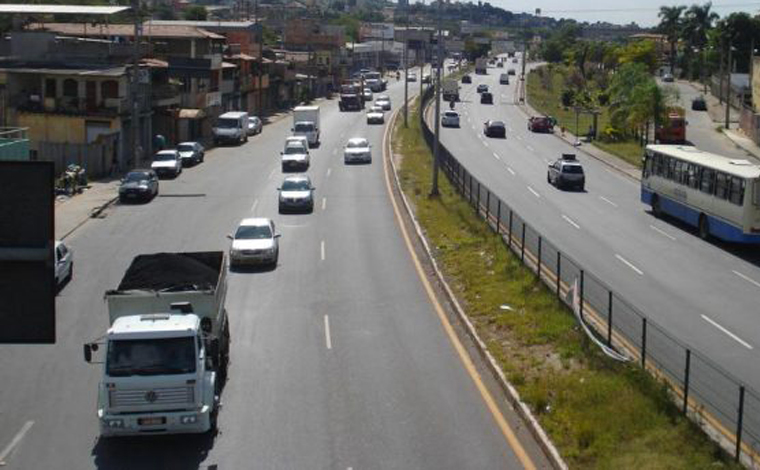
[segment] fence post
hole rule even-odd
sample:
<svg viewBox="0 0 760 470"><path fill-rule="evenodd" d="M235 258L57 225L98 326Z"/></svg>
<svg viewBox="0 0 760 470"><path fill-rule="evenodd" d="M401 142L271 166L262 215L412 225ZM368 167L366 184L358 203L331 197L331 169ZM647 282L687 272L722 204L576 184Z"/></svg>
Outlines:
<svg viewBox="0 0 760 470"><path fill-rule="evenodd" d="M742 437L743 419L744 403L745 391L745 387L741 384L739 391L740 391L738 415L736 437L736 451L735 458L736 462L740 462L741 448Z"/></svg>
<svg viewBox="0 0 760 470"><path fill-rule="evenodd" d="M686 414L688 410L688 401L690 378L690 366L691 352L688 348L686 351L686 359L684 377L684 394L683 409L683 413Z"/></svg>
<svg viewBox="0 0 760 470"><path fill-rule="evenodd" d="M513 223L513 212L511 208L510 207L509 220L509 228L508 241L508 245L511 249L512 243Z"/></svg>
<svg viewBox="0 0 760 470"><path fill-rule="evenodd" d="M608 291L608 317L607 322L608 320L607 337L607 346L610 347L612 346L612 339L613 305L613 295L612 291Z"/></svg>
<svg viewBox="0 0 760 470"><path fill-rule="evenodd" d="M473 179L472 174L469 174L469 196L468 201L472 206L473 192Z"/></svg>
<svg viewBox="0 0 760 470"><path fill-rule="evenodd" d="M645 369L646 346L646 341L647 333L646 335L647 327L647 321L646 317L642 317L642 339L641 362L641 366Z"/></svg>
<svg viewBox="0 0 760 470"><path fill-rule="evenodd" d="M539 282L541 279L541 271L542 251L542 237L543 236L539 235L538 242L538 264L537 271Z"/></svg>
<svg viewBox="0 0 760 470"><path fill-rule="evenodd" d="M496 227L496 233L498 234L500 233L501 207L501 203L500 199L497 198L497 215L496 220L497 218Z"/></svg>
<svg viewBox="0 0 760 470"><path fill-rule="evenodd" d="M579 306L579 315L582 321L584 317L583 314L584 307L583 309L584 303L584 278L585 278L583 269L581 269L580 272L580 284L579 288L580 292L579 295L580 299Z"/></svg>
<svg viewBox="0 0 760 470"><path fill-rule="evenodd" d="M526 222L523 220L522 226L521 245L521 260L524 264L525 244Z"/></svg>
<svg viewBox="0 0 760 470"><path fill-rule="evenodd" d="M489 225L490 225L490 191L491 190L487 191L486 209L485 214L486 212L486 220Z"/></svg>
<svg viewBox="0 0 760 470"><path fill-rule="evenodd" d="M557 297L561 299L561 253L558 249L557 254L557 258L556 283L556 287Z"/></svg>
<svg viewBox="0 0 760 470"><path fill-rule="evenodd" d="M480 200L481 184L478 180L477 185L477 193L475 209L476 209L476 214L479 218L480 212Z"/></svg>

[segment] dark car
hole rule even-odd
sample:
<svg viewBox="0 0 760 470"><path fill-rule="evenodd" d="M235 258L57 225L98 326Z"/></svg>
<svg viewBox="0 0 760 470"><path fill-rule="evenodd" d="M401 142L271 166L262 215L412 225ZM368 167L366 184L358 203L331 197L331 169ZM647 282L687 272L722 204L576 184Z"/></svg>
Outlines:
<svg viewBox="0 0 760 470"><path fill-rule="evenodd" d="M133 170L126 174L122 180L119 189L119 198L120 202L143 200L150 200L158 194L159 188L159 182L156 173L152 170L144 169L146 170Z"/></svg>
<svg viewBox="0 0 760 470"><path fill-rule="evenodd" d="M706 101L704 97L700 96L692 100L691 109L697 111L706 111L707 109Z"/></svg>
<svg viewBox="0 0 760 470"><path fill-rule="evenodd" d="M470 75L464 75L461 80L462 83L472 84L472 79Z"/></svg>
<svg viewBox="0 0 760 470"><path fill-rule="evenodd" d="M509 68L507 72L508 74L509 75L516 75L516 72L514 68L510 68L510 70Z"/></svg>
<svg viewBox="0 0 760 470"><path fill-rule="evenodd" d="M503 74L500 75L499 82L500 84L505 85L509 85L509 75L501 73Z"/></svg>
<svg viewBox="0 0 760 470"><path fill-rule="evenodd" d="M561 158L554 162L548 165L547 182L554 185L558 188L575 188L584 191L585 187L585 175L582 166L576 159L575 154L563 154Z"/></svg>
<svg viewBox="0 0 760 470"><path fill-rule="evenodd" d="M477 93L481 93L488 92L489 89L487 84L479 84L476 89Z"/></svg>
<svg viewBox="0 0 760 470"><path fill-rule="evenodd" d="M485 92L480 94L480 103L483 104L493 104L493 95L489 92Z"/></svg>
<svg viewBox="0 0 760 470"><path fill-rule="evenodd" d="M484 135L488 137L497 137L506 138L506 129L505 125L502 121L494 120L489 120L484 123Z"/></svg>

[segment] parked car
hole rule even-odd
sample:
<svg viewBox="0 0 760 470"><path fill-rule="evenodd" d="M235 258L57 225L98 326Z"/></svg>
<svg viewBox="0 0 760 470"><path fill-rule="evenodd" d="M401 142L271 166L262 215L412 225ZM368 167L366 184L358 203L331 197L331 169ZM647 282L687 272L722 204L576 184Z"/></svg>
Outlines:
<svg viewBox="0 0 760 470"><path fill-rule="evenodd" d="M527 127L529 131L539 133L552 133L553 131L554 124L552 119L546 116L533 116L528 119Z"/></svg>
<svg viewBox="0 0 760 470"><path fill-rule="evenodd" d="M441 119L441 125L444 127L460 127L460 116L458 112L450 110L443 112Z"/></svg>
<svg viewBox="0 0 760 470"><path fill-rule="evenodd" d="M485 92L480 94L480 103L483 104L493 104L493 95L489 92Z"/></svg>
<svg viewBox="0 0 760 470"><path fill-rule="evenodd" d="M427 84L431 83L431 75L426 73L427 74L423 74L422 81L422 83Z"/></svg>
<svg viewBox="0 0 760 470"><path fill-rule="evenodd" d="M133 170L127 173L121 181L119 189L119 196L120 202L139 200L147 200L151 199L157 195L159 191L159 183L157 175L153 170L147 169L141 170Z"/></svg>
<svg viewBox="0 0 760 470"><path fill-rule="evenodd" d="M308 148L303 146L300 142L291 142L286 144L285 148L281 153L281 164L283 172L294 171L306 171L310 165L310 156Z"/></svg>
<svg viewBox="0 0 760 470"><path fill-rule="evenodd" d="M267 218L248 218L241 221L234 235L228 235L228 239L232 240L229 253L231 268L244 264L264 264L277 265L279 253L279 245L278 241L280 234L276 233L274 221Z"/></svg>
<svg viewBox="0 0 760 470"><path fill-rule="evenodd" d="M314 204L314 188L309 177L305 175L287 176L283 181L282 185L278 188L279 194L279 200L278 205L280 213L291 211L300 211L313 212Z"/></svg>
<svg viewBox="0 0 760 470"><path fill-rule="evenodd" d="M256 116L249 116L248 121L248 134L253 135L261 133L263 128L263 124L260 118Z"/></svg>
<svg viewBox="0 0 760 470"><path fill-rule="evenodd" d="M692 110L701 111L705 111L707 110L707 106L706 101L704 97L700 95L692 100L691 108Z"/></svg>
<svg viewBox="0 0 760 470"><path fill-rule="evenodd" d="M367 115L367 124L384 124L384 113L382 108L373 105L368 111L366 117Z"/></svg>
<svg viewBox="0 0 760 470"><path fill-rule="evenodd" d="M466 74L467 75L463 75L461 81L464 84L470 84L472 83L472 79L470 75Z"/></svg>
<svg viewBox="0 0 760 470"><path fill-rule="evenodd" d="M359 162L366 163L371 163L372 159L371 150L371 145L366 138L356 137L348 140L348 141L344 149L344 163L347 164Z"/></svg>
<svg viewBox="0 0 760 470"><path fill-rule="evenodd" d="M199 142L184 142L177 145L177 150L179 153L183 167L192 165L196 165L204 161L205 153L205 149Z"/></svg>
<svg viewBox="0 0 760 470"><path fill-rule="evenodd" d="M54 263L55 268L54 269L56 288L60 289L63 285L71 280L73 276L73 252L61 241L56 240L55 244L54 255L55 258Z"/></svg>
<svg viewBox="0 0 760 470"><path fill-rule="evenodd" d="M484 123L484 135L488 137L497 137L506 138L506 127L504 122L496 120L489 120Z"/></svg>
<svg viewBox="0 0 760 470"><path fill-rule="evenodd" d="M476 89L477 94L478 93L482 93L490 91L489 90L488 85L486 84L479 84Z"/></svg>
<svg viewBox="0 0 760 470"><path fill-rule="evenodd" d="M674 82L674 76L670 73L664 73L662 77L663 82L669 82L667 83Z"/></svg>
<svg viewBox="0 0 760 470"><path fill-rule="evenodd" d="M375 101L374 105L380 107L383 111L391 110L391 103L390 99L391 98L386 95L380 95Z"/></svg>
<svg viewBox="0 0 760 470"><path fill-rule="evenodd" d="M178 151L176 150L162 150L154 155L151 167L159 177L165 177L170 176L176 178L182 171L182 161Z"/></svg>
<svg viewBox="0 0 760 470"><path fill-rule="evenodd" d="M583 192L585 188L585 175L582 166L577 160L574 154L563 154L561 158L548 165L547 182L554 185L558 188L566 188L573 187L578 189Z"/></svg>
<svg viewBox="0 0 760 470"><path fill-rule="evenodd" d="M508 85L509 83L509 76L510 75L502 73L504 74L501 74L499 79L499 83L503 85Z"/></svg>

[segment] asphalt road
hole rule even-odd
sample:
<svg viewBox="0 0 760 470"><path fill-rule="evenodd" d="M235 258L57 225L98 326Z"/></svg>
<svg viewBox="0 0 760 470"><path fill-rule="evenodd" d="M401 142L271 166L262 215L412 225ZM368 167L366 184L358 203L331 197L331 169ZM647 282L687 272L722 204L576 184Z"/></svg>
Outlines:
<svg viewBox="0 0 760 470"><path fill-rule="evenodd" d="M675 222L655 218L641 202L639 183L619 174L602 163L579 152L578 157L586 172L586 193L560 191L547 183L547 164L565 153L574 153L573 147L548 134L535 134L527 131L527 117L515 104L515 76L508 86L498 84L498 75L507 69L489 68L488 75L473 75L473 84L461 85L462 103L456 105L461 114L461 129L442 128L442 142L472 174L511 206L554 244L676 337L705 355L755 390L760 390L760 362L758 358L760 335L757 320L757 300L760 293L760 270L756 248L704 242L690 229ZM731 418L735 417L737 390L725 389L714 371L702 368L691 376L701 381L703 393L709 394L711 400L725 400L725 410ZM677 376L683 376L684 352L667 348L668 340L659 335L650 337L648 344ZM501 119L507 123L507 139L484 138L483 123L488 119ZM495 97L495 105L481 105L474 89L481 83L488 84ZM759 432L755 406L753 430ZM627 326L632 331L640 331L640 323Z"/></svg>
<svg viewBox="0 0 760 470"><path fill-rule="evenodd" d="M88 222L67 239L75 253L75 277L58 298L58 341L52 346L0 346L0 453L7 469L148 469L218 468L223 469L475 469L520 468L520 464L451 343L424 290L399 231L385 185L381 153L384 126L367 127L363 113L339 113L336 101L321 102L322 145L312 152L311 177L317 189L315 211L305 215L278 215L276 189L282 179L278 155L285 137L290 134L290 118L268 125L245 146L215 149L199 167L186 169L177 180L161 182L161 196L146 205L114 205L103 218ZM83 362L81 345L102 335L108 326L103 293L117 284L134 255L164 251L227 250L226 236L242 218L254 215L272 217L282 235L279 265L273 270L230 273L227 307L231 317L232 343L230 378L224 391L219 435L99 440L95 410L100 367ZM367 166L344 166L341 150L348 137L367 136L373 144L374 162ZM516 431L539 469L548 466L523 428ZM390 92L395 110L402 103L403 87L392 78ZM506 414L507 421L515 424L514 414Z"/></svg>

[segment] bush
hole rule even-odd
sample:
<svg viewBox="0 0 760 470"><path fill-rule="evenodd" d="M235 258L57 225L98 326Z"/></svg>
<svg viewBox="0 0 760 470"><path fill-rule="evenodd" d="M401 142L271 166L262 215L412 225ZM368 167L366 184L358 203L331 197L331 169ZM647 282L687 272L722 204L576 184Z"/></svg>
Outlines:
<svg viewBox="0 0 760 470"><path fill-rule="evenodd" d="M575 90L571 89L564 89L561 95L561 102L564 107L569 107L573 106L575 98Z"/></svg>

